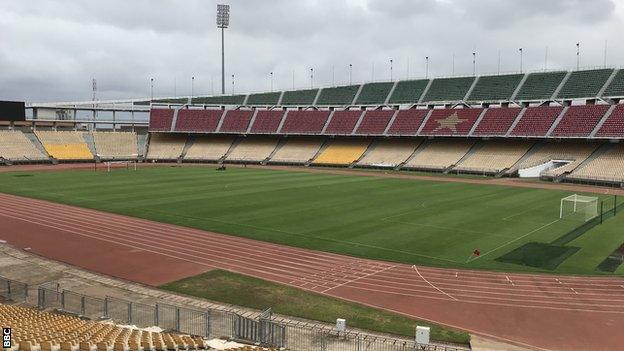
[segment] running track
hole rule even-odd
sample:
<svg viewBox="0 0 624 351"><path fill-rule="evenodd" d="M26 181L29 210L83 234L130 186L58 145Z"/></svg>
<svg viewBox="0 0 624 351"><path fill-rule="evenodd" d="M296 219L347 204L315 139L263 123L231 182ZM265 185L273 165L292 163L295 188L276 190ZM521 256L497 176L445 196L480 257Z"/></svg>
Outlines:
<svg viewBox="0 0 624 351"><path fill-rule="evenodd" d="M0 194L0 239L40 255L109 275L151 285L157 285L216 268L226 269L332 296L467 330L474 333L537 349L552 350L620 350L624 348L624 279L495 273L479 271L440 269L353 258L339 255L289 247L91 210L9 195Z"/></svg>

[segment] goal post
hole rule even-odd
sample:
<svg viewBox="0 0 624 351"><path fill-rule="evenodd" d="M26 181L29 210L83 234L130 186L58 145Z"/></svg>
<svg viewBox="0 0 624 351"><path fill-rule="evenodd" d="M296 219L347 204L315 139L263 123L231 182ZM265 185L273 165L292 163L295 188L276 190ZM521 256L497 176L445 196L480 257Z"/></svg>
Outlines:
<svg viewBox="0 0 624 351"><path fill-rule="evenodd" d="M585 221L587 221L598 216L599 215L598 206L598 197L596 197L574 194L569 196L562 198L560 202L560 219L574 217L581 218Z"/></svg>
<svg viewBox="0 0 624 351"><path fill-rule="evenodd" d="M111 172L112 169L121 169L132 170L136 171L137 169L137 163L139 163L135 160L129 160L125 161L107 161L103 162L105 167L106 173Z"/></svg>

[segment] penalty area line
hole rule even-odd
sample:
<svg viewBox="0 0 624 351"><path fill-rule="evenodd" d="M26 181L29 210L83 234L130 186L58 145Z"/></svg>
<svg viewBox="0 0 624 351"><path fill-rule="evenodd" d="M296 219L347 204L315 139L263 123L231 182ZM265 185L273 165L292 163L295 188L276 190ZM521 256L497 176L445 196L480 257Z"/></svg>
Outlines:
<svg viewBox="0 0 624 351"><path fill-rule="evenodd" d="M466 262L467 263L471 262L477 259L487 255L504 247L524 238L534 233L543 229L560 221L562 219L556 219L556 220L541 226L521 236L511 240L495 248L484 253L479 256L469 258Z"/></svg>

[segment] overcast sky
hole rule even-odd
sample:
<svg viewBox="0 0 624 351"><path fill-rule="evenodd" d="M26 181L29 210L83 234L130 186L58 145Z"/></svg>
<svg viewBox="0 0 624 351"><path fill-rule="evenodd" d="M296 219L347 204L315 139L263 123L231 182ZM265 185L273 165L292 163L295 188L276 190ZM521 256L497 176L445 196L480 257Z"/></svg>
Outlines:
<svg viewBox="0 0 624 351"><path fill-rule="evenodd" d="M607 40L607 65L624 67L624 0L231 0L231 25L226 31L226 93L232 92L231 75L235 75L234 92L270 90L270 72L274 71L274 90L293 88L301 88L310 86L310 67L314 68L314 86L348 83L348 64L353 64L353 82L390 79L389 59L393 59L393 79L416 78L425 76L425 55L430 57L429 76L452 75L455 54L455 75L473 74L472 52L476 51L476 74L497 73L500 52L500 72L518 71L520 67L519 47L524 48L523 65L525 70L543 70L548 46L548 69L576 68L576 43L580 42L580 66L603 66L604 47ZM70 101L91 99L91 78L97 78L99 100L150 96L149 78L155 78L155 96L190 95L191 77L195 75L195 95L220 93L220 34L215 25L216 0L0 0L0 99L20 99L28 101Z"/></svg>

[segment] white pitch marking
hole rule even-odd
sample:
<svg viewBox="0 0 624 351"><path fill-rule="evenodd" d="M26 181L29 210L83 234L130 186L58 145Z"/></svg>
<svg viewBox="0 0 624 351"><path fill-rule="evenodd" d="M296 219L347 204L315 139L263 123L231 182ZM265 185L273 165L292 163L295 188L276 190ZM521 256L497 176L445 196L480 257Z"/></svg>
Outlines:
<svg viewBox="0 0 624 351"><path fill-rule="evenodd" d="M579 294L578 293L574 288L570 287L570 288L575 294Z"/></svg>
<svg viewBox="0 0 624 351"><path fill-rule="evenodd" d="M450 298L455 301L459 301L458 299L445 292L439 288L434 285L425 278L421 274L415 264L412 267L417 273L423 281L424 281L429 285L441 293L449 297Z"/></svg>
<svg viewBox="0 0 624 351"><path fill-rule="evenodd" d="M373 275L383 272L396 267L396 265L392 265L380 270L372 272L367 274L353 279L342 283L324 290L320 293L325 293L330 290L349 284L367 277Z"/></svg>
<svg viewBox="0 0 624 351"><path fill-rule="evenodd" d="M458 278L458 273L456 270L455 274L455 278Z"/></svg>

